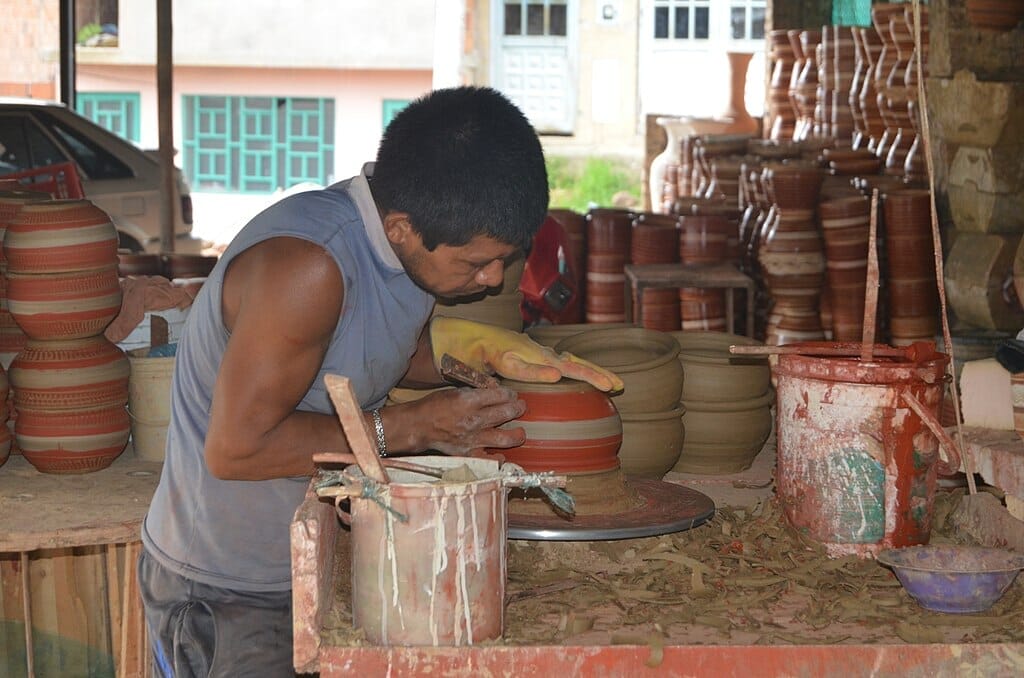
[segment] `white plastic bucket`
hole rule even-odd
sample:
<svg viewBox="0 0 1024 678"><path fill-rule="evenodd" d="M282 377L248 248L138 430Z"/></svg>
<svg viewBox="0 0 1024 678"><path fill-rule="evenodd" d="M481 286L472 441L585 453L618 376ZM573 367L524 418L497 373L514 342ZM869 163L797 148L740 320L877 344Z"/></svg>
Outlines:
<svg viewBox="0 0 1024 678"><path fill-rule="evenodd" d="M144 357L149 348L129 352L130 369L128 410L131 418L131 434L136 458L147 461L163 461L170 413L171 382L175 361L175 357Z"/></svg>

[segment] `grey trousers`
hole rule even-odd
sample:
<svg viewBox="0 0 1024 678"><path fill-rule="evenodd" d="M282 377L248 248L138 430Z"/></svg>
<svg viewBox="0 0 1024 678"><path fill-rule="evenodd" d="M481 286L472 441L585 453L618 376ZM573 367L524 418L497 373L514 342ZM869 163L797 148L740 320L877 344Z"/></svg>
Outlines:
<svg viewBox="0 0 1024 678"><path fill-rule="evenodd" d="M292 664L292 637L291 592L245 592L213 587L186 578L164 568L143 549L138 566L139 583L153 656L155 674L164 678L213 678L243 676L257 676L270 678L295 676Z"/></svg>

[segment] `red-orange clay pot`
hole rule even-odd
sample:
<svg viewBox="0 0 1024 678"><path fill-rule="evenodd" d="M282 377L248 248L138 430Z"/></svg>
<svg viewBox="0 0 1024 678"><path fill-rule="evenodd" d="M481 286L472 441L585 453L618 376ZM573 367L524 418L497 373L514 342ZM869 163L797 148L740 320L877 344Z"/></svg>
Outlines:
<svg viewBox="0 0 1024 678"><path fill-rule="evenodd" d="M619 466L618 451L622 441L622 426L620 417L610 398L585 382L564 379L556 384L539 384L505 380L503 385L517 392L527 405L527 411L520 419L506 424L507 428L524 427L527 440L522 446L508 449L493 449L488 452L504 455L506 461L519 465L529 472L551 471L566 473L616 470Z"/></svg>
<svg viewBox="0 0 1024 678"><path fill-rule="evenodd" d="M103 269L57 274L23 274L9 273L7 296L9 310L14 319L30 338L41 340L84 338L100 335L120 311L122 298L116 265Z"/></svg>
<svg viewBox="0 0 1024 678"><path fill-rule="evenodd" d="M130 366L124 352L102 336L62 341L42 341L30 340L11 364L8 376L15 393L15 405L20 412L23 408L52 411L107 407L115 405L123 406L127 403Z"/></svg>
<svg viewBox="0 0 1024 678"><path fill-rule="evenodd" d="M117 265L118 234L108 214L89 201L84 200L57 200L25 204L9 224L4 239L4 250L10 273L57 273L98 269Z"/></svg>
<svg viewBox="0 0 1024 678"><path fill-rule="evenodd" d="M40 472L65 474L86 473L106 468L125 449L130 431L130 420L124 405L96 409L53 411L20 409L15 427L18 446L27 460Z"/></svg>

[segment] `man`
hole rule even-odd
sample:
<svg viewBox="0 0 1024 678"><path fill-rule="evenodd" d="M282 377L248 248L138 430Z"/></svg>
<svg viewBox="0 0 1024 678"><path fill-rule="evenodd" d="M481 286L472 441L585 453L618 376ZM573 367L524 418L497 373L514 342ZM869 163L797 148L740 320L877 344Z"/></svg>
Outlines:
<svg viewBox="0 0 1024 678"><path fill-rule="evenodd" d="M347 451L347 443L322 382L326 373L347 375L385 454L414 453L430 449L458 455L522 444L522 428L497 428L523 414L525 405L507 388L440 391L413 403L378 409L394 385L421 386L440 384L435 359L447 352L473 366L524 380L555 381L565 374L607 390L621 389L621 380L589 363L539 347L521 334L458 319L438 318L428 325L435 296L458 297L501 284L504 264L526 247L546 216L548 189L541 144L527 121L509 101L489 88L438 90L408 106L386 130L375 162L356 177L323 190L290 196L257 215L228 247L196 298L178 348L165 466L143 529L144 552L138 567L156 666L165 676L292 675L289 523L314 469L311 457L317 451Z"/></svg>

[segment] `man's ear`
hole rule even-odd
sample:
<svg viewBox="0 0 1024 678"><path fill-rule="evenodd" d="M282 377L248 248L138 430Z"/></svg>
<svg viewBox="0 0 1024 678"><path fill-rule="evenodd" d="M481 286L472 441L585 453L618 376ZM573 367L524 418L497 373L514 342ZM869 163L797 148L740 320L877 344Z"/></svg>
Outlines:
<svg viewBox="0 0 1024 678"><path fill-rule="evenodd" d="M409 237L416 234L415 230L410 221L408 213L391 211L384 216L383 223L384 231L390 243L397 245L403 244Z"/></svg>

